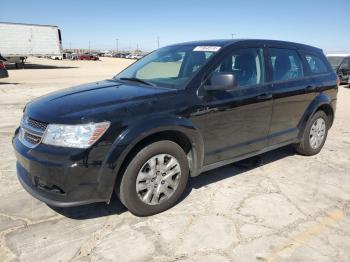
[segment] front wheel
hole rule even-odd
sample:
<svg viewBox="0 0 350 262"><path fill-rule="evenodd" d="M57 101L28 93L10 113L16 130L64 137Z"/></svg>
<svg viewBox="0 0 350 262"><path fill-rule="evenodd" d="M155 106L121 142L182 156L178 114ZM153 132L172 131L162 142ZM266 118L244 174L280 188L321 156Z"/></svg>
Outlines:
<svg viewBox="0 0 350 262"><path fill-rule="evenodd" d="M303 133L302 140L297 144L295 146L296 151L301 154L309 156L314 155L320 152L326 140L328 132L329 126L329 120L327 116L324 111L317 111L309 120L307 123Z"/></svg>
<svg viewBox="0 0 350 262"><path fill-rule="evenodd" d="M179 145L171 141L158 141L147 146L140 150L130 161L120 181L116 186L116 192L123 204L134 214L140 216L147 216L162 212L173 206L178 200L185 189L189 174L188 160L184 151Z"/></svg>

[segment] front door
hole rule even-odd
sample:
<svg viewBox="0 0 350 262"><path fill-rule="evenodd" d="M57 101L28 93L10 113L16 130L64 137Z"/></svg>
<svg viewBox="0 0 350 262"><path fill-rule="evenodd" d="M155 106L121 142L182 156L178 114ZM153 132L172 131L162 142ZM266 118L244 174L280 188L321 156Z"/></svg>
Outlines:
<svg viewBox="0 0 350 262"><path fill-rule="evenodd" d="M256 151L267 146L267 139L272 109L272 103L270 91L271 87L265 83L265 76L264 53L262 48L238 48L233 50L215 67L214 72L226 72L233 73L237 81L238 85L235 89L226 91L207 91L203 97L203 106L192 116L192 120L200 130L203 136L205 147L205 165L209 165L217 162L232 159Z"/></svg>

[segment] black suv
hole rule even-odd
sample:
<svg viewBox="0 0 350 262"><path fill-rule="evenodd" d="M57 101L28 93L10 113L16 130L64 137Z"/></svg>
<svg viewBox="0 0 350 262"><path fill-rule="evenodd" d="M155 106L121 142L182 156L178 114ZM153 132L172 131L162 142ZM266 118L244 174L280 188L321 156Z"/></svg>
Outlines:
<svg viewBox="0 0 350 262"><path fill-rule="evenodd" d="M17 159L17 169L19 181L30 194L50 205L63 207L96 202L109 202L114 191L125 206L133 213L140 216L151 215L168 209L177 202L184 190L189 176L196 176L203 172L293 143L297 151L305 155L316 155L323 146L334 118L338 88L337 77L321 50L310 46L288 42L264 40L218 40L192 42L168 46L155 51L127 68L112 79L83 85L57 92L38 98L26 105L20 127L16 130L13 141Z"/></svg>
<svg viewBox="0 0 350 262"><path fill-rule="evenodd" d="M340 80L341 85L342 84L349 84L350 86L350 54L331 54L327 55L327 57L331 65L336 72Z"/></svg>

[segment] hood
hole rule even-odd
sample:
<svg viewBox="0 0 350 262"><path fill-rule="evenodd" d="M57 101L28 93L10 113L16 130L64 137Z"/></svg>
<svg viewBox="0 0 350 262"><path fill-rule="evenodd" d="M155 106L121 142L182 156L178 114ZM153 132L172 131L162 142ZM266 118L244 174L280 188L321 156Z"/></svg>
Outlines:
<svg viewBox="0 0 350 262"><path fill-rule="evenodd" d="M29 103L26 107L26 113L31 117L38 120L47 122L51 122L54 120L68 118L73 116L78 116L80 112L86 112L91 110L98 111L102 108L120 107L122 105L136 101L152 97L156 95L164 93L175 92L174 89L154 87L143 85L131 85L111 80L106 80L104 81L96 82L77 86L52 93L38 98ZM80 117L84 117L82 113Z"/></svg>

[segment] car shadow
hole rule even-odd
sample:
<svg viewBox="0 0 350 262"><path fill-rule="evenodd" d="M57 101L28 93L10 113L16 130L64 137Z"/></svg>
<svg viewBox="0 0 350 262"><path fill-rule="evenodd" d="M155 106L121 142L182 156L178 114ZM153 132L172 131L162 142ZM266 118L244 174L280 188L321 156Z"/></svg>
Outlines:
<svg viewBox="0 0 350 262"><path fill-rule="evenodd" d="M47 205L56 212L66 217L71 219L82 220L90 219L107 216L114 215L120 215L127 210L116 196L114 193L111 200L109 204L103 202L90 204L74 207L59 208Z"/></svg>
<svg viewBox="0 0 350 262"><path fill-rule="evenodd" d="M19 83L5 82L0 82L0 85L18 85ZM0 79L0 81L1 81L1 80Z"/></svg>
<svg viewBox="0 0 350 262"><path fill-rule="evenodd" d="M190 179L188 188L191 190L193 188L197 189L225 179L231 177L238 175L243 173L260 167L265 165L279 160L289 156L296 155L295 151L292 146L286 146L257 156L256 156L218 168L201 174L200 176Z"/></svg>
<svg viewBox="0 0 350 262"><path fill-rule="evenodd" d="M263 154L258 156L253 157L203 173L200 176L189 179L187 186L184 193L178 203L182 201L190 195L192 189L198 189L228 178L242 174L246 172L270 163L295 154L294 150L291 146L287 146ZM53 210L62 215L69 218L78 220L89 219L117 214L117 215L121 214L127 210L122 204L117 197L113 194L110 204L102 203L95 203L82 206L65 208L60 208L49 206Z"/></svg>
<svg viewBox="0 0 350 262"><path fill-rule="evenodd" d="M12 70L17 70L34 69L66 69L79 68L75 66L62 66L52 65L36 64L26 63L24 66L24 68L16 68L15 65L9 64L11 65L6 65L7 70L11 71Z"/></svg>

